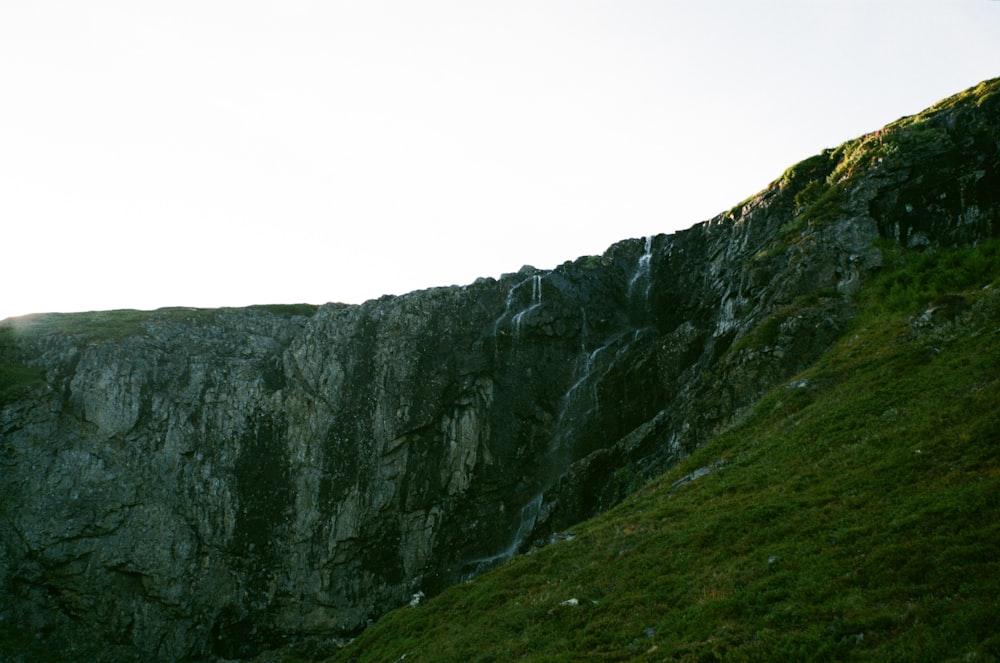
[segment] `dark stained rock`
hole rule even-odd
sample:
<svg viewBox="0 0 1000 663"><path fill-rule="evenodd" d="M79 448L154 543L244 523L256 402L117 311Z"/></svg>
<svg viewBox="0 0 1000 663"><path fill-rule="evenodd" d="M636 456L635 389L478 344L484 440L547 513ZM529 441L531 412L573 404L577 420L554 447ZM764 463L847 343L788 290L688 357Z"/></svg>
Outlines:
<svg viewBox="0 0 1000 663"><path fill-rule="evenodd" d="M879 237L917 250L993 238L1000 230L1000 117L994 92L942 107L876 138L866 137L808 160L739 207L680 233L618 242L603 255L580 258L551 270L525 269L462 287L438 288L351 306L279 307L34 316L0 325L0 531L0 618L73 658L94 650L148 660L239 658L306 637L348 637L388 610L468 577L610 506L730 425L768 391L806 367L834 342L854 314L853 294L882 265Z"/></svg>

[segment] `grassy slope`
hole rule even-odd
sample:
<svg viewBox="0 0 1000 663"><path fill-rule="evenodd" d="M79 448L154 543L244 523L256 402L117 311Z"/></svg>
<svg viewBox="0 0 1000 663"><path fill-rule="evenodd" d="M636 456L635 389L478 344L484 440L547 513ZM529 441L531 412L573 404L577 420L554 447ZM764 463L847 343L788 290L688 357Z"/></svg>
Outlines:
<svg viewBox="0 0 1000 663"><path fill-rule="evenodd" d="M1000 655L1000 296L1000 251L994 241L979 248L891 258L885 274L862 294L863 307L855 325L817 365L765 398L748 418L615 509L574 529L575 538L514 559L502 568L447 591L418 608L405 607L387 615L341 652L336 660L405 661L608 660L993 660ZM944 325L918 338L911 334L908 320L935 295L962 294L970 305L962 325ZM708 475L673 488L672 483L703 465L715 468Z"/></svg>
<svg viewBox="0 0 1000 663"><path fill-rule="evenodd" d="M765 398L743 423L715 440L617 508L574 529L575 538L517 558L504 567L449 590L418 609L404 608L387 615L339 654L336 660L380 661L633 660L998 660L1000 653L1000 474L997 451L1000 440L1000 247L992 241L976 249L929 252L919 256L892 254L886 274L863 293L864 310L838 345L807 372ZM937 127L922 122L935 112L963 103L996 109L1000 79L993 79L913 116L793 166L783 177L780 186L801 179L796 211L773 250L781 250L807 227L835 216L847 184L877 160L932 152L944 138ZM31 321L37 332L80 333L95 341L141 333L149 313L120 311L71 316L47 315ZM908 319L937 297L957 294L980 307L966 323L912 339ZM0 405L43 381L41 373L22 364L12 326L0 323ZM217 312L167 308L152 315L194 323L209 321ZM266 307L278 315L311 315L315 306ZM325 646L286 649L281 658L294 661L296 650L313 660ZM705 465L715 469L707 475L674 488L673 482Z"/></svg>

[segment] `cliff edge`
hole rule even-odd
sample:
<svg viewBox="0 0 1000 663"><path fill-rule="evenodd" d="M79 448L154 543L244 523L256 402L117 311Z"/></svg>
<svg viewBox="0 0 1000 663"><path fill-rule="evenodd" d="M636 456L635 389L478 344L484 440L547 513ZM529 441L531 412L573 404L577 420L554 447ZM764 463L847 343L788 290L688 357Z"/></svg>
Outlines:
<svg viewBox="0 0 1000 663"><path fill-rule="evenodd" d="M59 652L101 651L106 658L164 660L250 657L267 648L308 637L349 637L389 610L486 570L529 546L542 545L573 524L608 508L740 419L766 392L807 367L835 342L855 313L854 294L881 267L887 246L918 252L974 243L1000 235L1000 78L791 167L764 191L713 219L681 232L619 242L604 252L542 271L531 267L461 287L439 288L352 305L272 306L214 310L174 309L29 316L0 323L0 619Z"/></svg>

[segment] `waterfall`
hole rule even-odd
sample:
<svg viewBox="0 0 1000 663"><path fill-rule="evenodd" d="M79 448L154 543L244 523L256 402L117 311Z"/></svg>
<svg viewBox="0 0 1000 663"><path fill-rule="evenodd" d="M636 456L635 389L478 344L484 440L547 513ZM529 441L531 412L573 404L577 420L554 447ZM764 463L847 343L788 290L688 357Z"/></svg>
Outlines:
<svg viewBox="0 0 1000 663"><path fill-rule="evenodd" d="M606 343L589 352L582 353L582 361L578 360L579 369L574 373L576 379L562 397L555 421L548 451L555 458L565 459L565 453L572 453L572 449L565 448L566 441L580 436L576 433L588 425L593 416L601 412L601 405L598 393L598 387L638 344L645 342L653 332L649 326L617 334Z"/></svg>
<svg viewBox="0 0 1000 663"><path fill-rule="evenodd" d="M713 335L717 337L722 336L739 325L738 313L742 311L748 302L747 299L738 294L733 296L727 291L719 310L718 319L716 325L716 329Z"/></svg>
<svg viewBox="0 0 1000 663"><path fill-rule="evenodd" d="M499 562L505 561L516 555L533 529L540 513L544 494L540 492L521 507L518 527L512 540L502 551L490 556L470 560L467 564L473 569L462 578L466 581L491 568Z"/></svg>
<svg viewBox="0 0 1000 663"><path fill-rule="evenodd" d="M521 325L524 316L542 305L542 277L539 273L532 277L532 291L530 304L526 308L515 314L512 320L514 327L515 340L519 337L520 333Z"/></svg>
<svg viewBox="0 0 1000 663"><path fill-rule="evenodd" d="M586 425L586 414L599 410L597 387L612 369L623 350L628 346L627 341L624 346L620 345L623 339L620 334L606 344L598 347L588 353L583 353L583 359L577 364L581 367L575 372L576 379L562 397L556 417L550 444L550 453L557 458L569 451L563 444L571 438L577 426ZM610 358L605 356L609 350L613 350L613 354ZM579 411L582 404L584 412Z"/></svg>
<svg viewBox="0 0 1000 663"><path fill-rule="evenodd" d="M628 287L628 299L632 299L636 285L641 281L645 281L645 286L643 292L643 300L648 299L648 296L651 284L650 271L650 267L652 255L652 247L653 235L645 236L644 252L639 259L635 272L630 280Z"/></svg>
<svg viewBox="0 0 1000 663"><path fill-rule="evenodd" d="M501 328L509 318L513 328L514 346L518 342L524 317L529 313L542 305L542 274L535 274L530 277L518 282L512 286L507 295L504 310L494 322L493 327L494 348L497 359L499 359L499 348L498 339ZM520 309L517 309L519 294L530 281L531 285L531 295L527 305Z"/></svg>
<svg viewBox="0 0 1000 663"><path fill-rule="evenodd" d="M580 376L567 392L564 397L564 402L571 401L575 392L581 386L590 379L594 361L599 354L607 348L607 345L602 345L586 355L583 363L583 367Z"/></svg>

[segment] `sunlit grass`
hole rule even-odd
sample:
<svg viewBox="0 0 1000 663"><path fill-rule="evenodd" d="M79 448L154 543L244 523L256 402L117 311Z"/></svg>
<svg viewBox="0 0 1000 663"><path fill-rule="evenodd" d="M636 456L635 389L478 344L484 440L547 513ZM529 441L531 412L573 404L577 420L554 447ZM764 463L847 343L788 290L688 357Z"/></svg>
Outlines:
<svg viewBox="0 0 1000 663"><path fill-rule="evenodd" d="M899 254L862 296L863 311L835 348L801 376L767 396L741 425L717 438L609 513L575 527L576 538L516 558L504 567L449 590L417 609L405 607L386 616L345 649L336 660L403 661L753 660L994 660L1000 653L1000 457L1000 297L995 242L980 247L907 258ZM931 296L960 295L970 305L964 318L919 337L911 333L910 321ZM675 481L703 465L715 468L707 476L673 488Z"/></svg>

